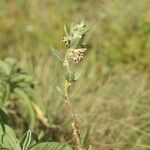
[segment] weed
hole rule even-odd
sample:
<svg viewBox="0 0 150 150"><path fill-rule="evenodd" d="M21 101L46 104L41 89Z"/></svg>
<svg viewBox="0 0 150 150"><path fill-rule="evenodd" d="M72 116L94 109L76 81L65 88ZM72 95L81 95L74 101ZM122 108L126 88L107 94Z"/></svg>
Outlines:
<svg viewBox="0 0 150 150"><path fill-rule="evenodd" d="M72 70L74 65L81 62L83 59L86 49L84 42L83 44L83 39L89 29L85 23L84 22L80 22L82 23L76 25L72 25L68 33L66 27L64 28L65 30L66 35L63 39L62 41L65 45L66 49L65 51L64 58L60 55L60 53L53 48L52 47L52 52L56 55L58 59L62 61L63 65L66 69L64 84L64 88L62 91L58 86L58 89L62 96L64 97L65 101L69 108L69 110L72 116L72 121L71 125L73 130L73 134L76 144L76 149L78 150L82 149L81 148L80 140L81 142L80 136L80 132L77 121L77 116L75 110L75 109L69 96L69 92L72 84L76 81L77 81L80 73L76 71L76 72ZM75 63L73 64L72 65L72 60Z"/></svg>

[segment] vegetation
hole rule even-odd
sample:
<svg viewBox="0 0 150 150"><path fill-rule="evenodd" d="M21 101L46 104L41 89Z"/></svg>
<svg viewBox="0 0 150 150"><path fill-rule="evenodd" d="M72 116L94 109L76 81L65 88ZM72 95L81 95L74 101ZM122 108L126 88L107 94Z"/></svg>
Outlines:
<svg viewBox="0 0 150 150"><path fill-rule="evenodd" d="M150 113L149 109L150 105L150 72L150 35L149 8L150 0L134 0L130 1L126 0L86 0L81 1L77 0L52 1L46 0L1 0L0 3L0 105L0 149L15 149L31 149L46 149L43 147L49 145L49 149L75 149L106 150L146 150L150 149ZM77 26L84 30L75 29L73 22L78 24L82 19L91 27L85 39L83 38L88 29L83 22ZM72 36L72 32L78 31L82 35ZM83 59L84 52L86 55L83 62L79 61ZM64 44L59 44L61 37ZM81 75L79 81L76 80ZM66 36L64 36L64 28ZM59 59L57 61L56 55Z"/></svg>
<svg viewBox="0 0 150 150"><path fill-rule="evenodd" d="M7 150L25 150L29 149L31 150L48 149L57 149L68 150L72 150L69 146L55 142L47 142L39 143L38 145L38 137L35 133L30 130L27 131L20 140L20 141L16 138L15 134L11 128L6 125L7 121L7 116L3 110L1 108L0 111L0 119L1 123L0 130L0 135L1 139L0 144L0 149ZM36 144L33 143L35 140Z"/></svg>

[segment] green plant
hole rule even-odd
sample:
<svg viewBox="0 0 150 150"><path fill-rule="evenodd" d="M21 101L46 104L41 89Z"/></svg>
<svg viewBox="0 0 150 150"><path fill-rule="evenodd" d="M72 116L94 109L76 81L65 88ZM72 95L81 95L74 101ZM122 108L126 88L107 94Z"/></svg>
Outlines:
<svg viewBox="0 0 150 150"><path fill-rule="evenodd" d="M64 27L65 33L66 34L62 41L65 45L65 51L63 56L55 49L53 48L51 49L52 51L57 57L61 62L62 60L63 65L66 69L65 71L64 88L62 89L59 87L57 87L58 91L64 98L66 104L68 105L70 113L71 113L72 117L72 121L71 125L73 130L73 134L76 144L76 149L79 150L81 149L81 145L80 132L78 125L76 111L75 113L75 109L69 96L70 89L72 84L76 81L77 81L81 73L81 69L77 69L76 66L76 64L80 63L83 59L86 49L86 47L84 41L83 41L86 34L89 29L89 28L84 22L80 22L82 23L76 25L74 24L71 26L69 32L68 31L66 27Z"/></svg>
<svg viewBox="0 0 150 150"><path fill-rule="evenodd" d="M37 150L41 149L48 150L58 149L63 150L71 150L72 148L65 144L54 142L48 142L40 143L37 135L33 131L29 130L24 134L20 141L16 137L14 131L7 125L8 119L7 115L1 108L8 109L12 103L17 104L21 100L21 105L27 109L28 114L30 118L30 128L34 128L35 118L35 111L39 117L40 115L41 120L45 120L45 116L44 116L42 111L35 102L36 98L35 97L35 91L34 87L36 86L37 82L34 77L34 76L26 72L22 69L18 67L16 59L8 58L0 62L0 89L1 87L0 96L0 102L1 106L0 110L0 149L19 150ZM65 26L65 31L66 35L62 41L64 43L66 48L63 58L58 51L52 48L53 53L63 62L63 65L66 69L65 74L64 85L63 89L57 86L57 89L64 98L65 101L69 108L69 110L72 116L72 121L71 125L73 130L73 136L75 140L76 144L76 149L81 150L82 148L81 140L80 135L80 131L78 125L77 116L73 105L70 99L69 95L71 84L78 80L82 70L73 66L82 61L86 50L85 44L83 43L84 37L89 29L84 22L79 23L81 24L76 25L72 25L69 32L67 30ZM48 127L49 127L47 120L42 122ZM93 149L90 146L89 149Z"/></svg>
<svg viewBox="0 0 150 150"><path fill-rule="evenodd" d="M33 108L37 107L36 102L36 95L35 86L37 85L37 81L33 75L24 71L23 69L18 67L18 63L16 59L12 58L7 58L4 60L0 60L0 107L3 108L7 109L9 111L13 111L17 108L16 112L17 111L21 110L19 109L24 109L25 111L26 117L29 117L29 124L30 128L33 128L35 125L35 118L36 114L35 113L36 109Z"/></svg>
<svg viewBox="0 0 150 150"><path fill-rule="evenodd" d="M3 150L42 150L40 149L47 150L55 150L53 149L60 150L71 150L73 149L69 146L68 145L55 142L39 142L38 136L33 132L30 130L29 130L24 134L20 140L18 140L14 132L10 127L6 125L7 121L7 115L1 108L0 110L0 149Z"/></svg>

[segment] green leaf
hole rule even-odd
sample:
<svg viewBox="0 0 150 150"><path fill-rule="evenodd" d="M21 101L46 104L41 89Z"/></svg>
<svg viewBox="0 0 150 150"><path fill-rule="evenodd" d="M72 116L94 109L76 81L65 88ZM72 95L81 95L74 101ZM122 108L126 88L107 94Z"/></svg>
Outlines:
<svg viewBox="0 0 150 150"><path fill-rule="evenodd" d="M53 53L59 60L64 61L62 56L57 50L52 47L51 50Z"/></svg>
<svg viewBox="0 0 150 150"><path fill-rule="evenodd" d="M66 73L65 76L66 80L71 83L72 82L76 81L75 80L75 73L71 71L70 71Z"/></svg>
<svg viewBox="0 0 150 150"><path fill-rule="evenodd" d="M6 125L2 124L4 125L0 124L0 149L7 150L7 149L10 150L21 150L21 148L19 144L19 142L15 135L15 134L11 128Z"/></svg>
<svg viewBox="0 0 150 150"><path fill-rule="evenodd" d="M35 113L30 101L30 99L27 94L23 90L19 88L15 88L14 91L19 97L21 100L22 100L20 104L22 105L23 108L24 106L24 110L27 114L29 118L29 124L31 129L33 129L35 124Z"/></svg>
<svg viewBox="0 0 150 150"><path fill-rule="evenodd" d="M65 95L63 90L58 86L56 88L59 95L64 96Z"/></svg>
<svg viewBox="0 0 150 150"><path fill-rule="evenodd" d="M67 37L69 35L67 29L66 25L65 27L64 25L64 31Z"/></svg>
<svg viewBox="0 0 150 150"><path fill-rule="evenodd" d="M44 114L46 113L45 106L43 102L38 95L37 91L36 90L29 87L25 87L27 88L24 88L25 93L27 93L28 97L30 97L32 100L33 101L40 106L41 109L43 110Z"/></svg>
<svg viewBox="0 0 150 150"><path fill-rule="evenodd" d="M32 83L34 84L35 83L35 79L34 76L31 75L26 73L22 74L23 73L18 73L14 76L13 77L12 79L11 77L11 82L16 82L14 83L20 82L24 82L33 84Z"/></svg>
<svg viewBox="0 0 150 150"><path fill-rule="evenodd" d="M20 145L22 149L23 150L27 150L29 146L33 139L36 141L38 141L38 139L37 135L30 130L28 130L23 136L20 141Z"/></svg>
<svg viewBox="0 0 150 150"><path fill-rule="evenodd" d="M71 41L70 46L72 48L76 48L82 44L83 39L85 35L89 29L89 28L84 22L80 22L82 23L76 25L74 24L73 23L70 29L69 37Z"/></svg>
<svg viewBox="0 0 150 150"><path fill-rule="evenodd" d="M17 62L15 58L7 57L9 58L7 58L4 60L0 60L0 73L7 74L7 75L11 73L14 69L16 65Z"/></svg>
<svg viewBox="0 0 150 150"><path fill-rule="evenodd" d="M81 68L80 70L76 71L75 74L75 80L78 80L80 77L83 71Z"/></svg>
<svg viewBox="0 0 150 150"><path fill-rule="evenodd" d="M0 123L2 123L7 124L8 122L8 118L6 113L0 108Z"/></svg>
<svg viewBox="0 0 150 150"><path fill-rule="evenodd" d="M31 130L28 130L23 136L20 142L20 147L21 145L22 150L27 150L27 149L29 146L31 142L32 138L32 134Z"/></svg>
<svg viewBox="0 0 150 150"><path fill-rule="evenodd" d="M88 128L86 132L85 132L81 138L81 145L84 149L86 147L87 149L88 144L89 146L90 141L89 137L90 139L90 129Z"/></svg>
<svg viewBox="0 0 150 150"><path fill-rule="evenodd" d="M73 150L71 147L65 144L63 144L55 142L43 142L45 143L41 143L34 146L31 150Z"/></svg>
<svg viewBox="0 0 150 150"><path fill-rule="evenodd" d="M7 101L10 95L10 87L9 83L6 83L4 89L2 101L3 104Z"/></svg>
<svg viewBox="0 0 150 150"><path fill-rule="evenodd" d="M10 68L9 65L5 62L1 60L0 61L0 74L7 74L7 76L10 72Z"/></svg>

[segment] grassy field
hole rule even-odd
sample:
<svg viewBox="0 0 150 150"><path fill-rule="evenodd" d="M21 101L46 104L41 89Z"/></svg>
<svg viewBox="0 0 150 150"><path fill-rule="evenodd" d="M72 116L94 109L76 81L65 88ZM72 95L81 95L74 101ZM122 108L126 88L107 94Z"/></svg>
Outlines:
<svg viewBox="0 0 150 150"><path fill-rule="evenodd" d="M63 78L63 73L62 64L55 58L50 50L51 47L55 47L63 53L63 47L60 42L61 39L64 35L64 25L69 27L71 23L78 23L83 20L90 26L90 30L86 37L87 53L85 58L80 67L83 68L83 73L79 81L77 81L71 90L71 99L76 111L81 132L83 146L86 150L91 144L94 150L150 150L150 8L150 0L70 0L0 0L0 60L9 57L15 57L18 61L18 65L28 72L34 74L39 83L36 87L37 98L37 102L47 118L52 128L46 128L37 117L34 131L39 134L41 141L49 141L66 142L73 146L72 131L70 124L71 117L62 97L57 94L56 87L61 86ZM12 117L11 113L9 124L15 131L18 137L30 127L27 116L25 115L28 110L19 110L19 114Z"/></svg>

